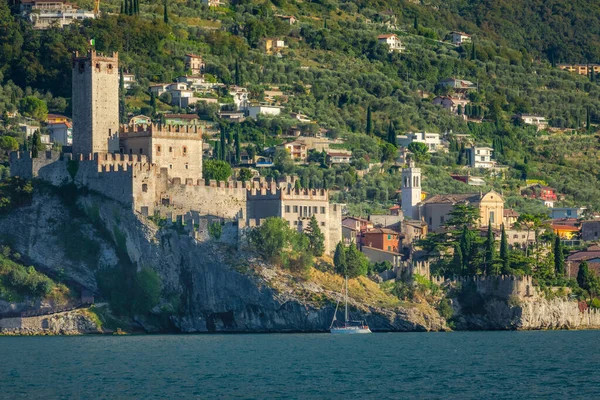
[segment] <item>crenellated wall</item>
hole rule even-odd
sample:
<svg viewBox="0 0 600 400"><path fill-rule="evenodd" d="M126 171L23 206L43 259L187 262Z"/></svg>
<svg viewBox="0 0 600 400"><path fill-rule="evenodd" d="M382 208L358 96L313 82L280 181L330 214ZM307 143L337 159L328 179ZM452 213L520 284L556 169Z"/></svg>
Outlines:
<svg viewBox="0 0 600 400"><path fill-rule="evenodd" d="M445 279L442 277L432 277L433 282L439 284L450 285L458 283L464 285L473 283L478 293L484 297L494 297L508 300L512 296L516 296L521 299L529 299L538 297L537 289L533 285L532 276L518 276L510 275L492 276L476 275L465 277L456 277L452 279Z"/></svg>

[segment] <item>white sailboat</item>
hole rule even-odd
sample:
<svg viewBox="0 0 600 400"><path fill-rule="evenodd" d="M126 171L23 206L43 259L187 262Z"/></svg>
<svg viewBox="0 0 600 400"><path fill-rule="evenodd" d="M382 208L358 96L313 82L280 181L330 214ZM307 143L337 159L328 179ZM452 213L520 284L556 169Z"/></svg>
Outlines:
<svg viewBox="0 0 600 400"><path fill-rule="evenodd" d="M365 321L349 321L348 316L348 279L346 275L345 280L345 311L344 322L342 326L336 326L337 317L336 319L339 302L336 306L336 308L330 328L330 334L361 334L372 333Z"/></svg>

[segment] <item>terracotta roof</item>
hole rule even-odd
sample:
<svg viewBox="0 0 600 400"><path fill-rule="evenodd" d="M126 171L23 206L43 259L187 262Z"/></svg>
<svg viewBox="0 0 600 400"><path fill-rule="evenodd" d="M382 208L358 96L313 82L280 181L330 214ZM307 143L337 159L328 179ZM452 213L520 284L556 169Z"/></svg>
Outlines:
<svg viewBox="0 0 600 400"><path fill-rule="evenodd" d="M395 205L391 207L389 207L389 210L393 210L400 209L400 206L399 205Z"/></svg>
<svg viewBox="0 0 600 400"><path fill-rule="evenodd" d="M387 234L400 235L398 232L391 229L385 228L373 228L375 229L371 229L365 232L365 234Z"/></svg>
<svg viewBox="0 0 600 400"><path fill-rule="evenodd" d="M193 58L202 58L201 56L193 54L194 53L187 53L189 54L185 54L185 56Z"/></svg>
<svg viewBox="0 0 600 400"><path fill-rule="evenodd" d="M504 209L503 214L504 217L519 217L520 215L521 214L512 209Z"/></svg>
<svg viewBox="0 0 600 400"><path fill-rule="evenodd" d="M394 37L398 36L395 34L383 34L378 36L378 39L385 39L393 37Z"/></svg>
<svg viewBox="0 0 600 400"><path fill-rule="evenodd" d="M446 203L454 204L464 202L474 203L480 201L482 196L478 194L443 194L435 195L422 201L421 204L425 204Z"/></svg>
<svg viewBox="0 0 600 400"><path fill-rule="evenodd" d="M567 257L568 262L569 261L586 261L597 258L600 258L600 251L581 251L572 254Z"/></svg>

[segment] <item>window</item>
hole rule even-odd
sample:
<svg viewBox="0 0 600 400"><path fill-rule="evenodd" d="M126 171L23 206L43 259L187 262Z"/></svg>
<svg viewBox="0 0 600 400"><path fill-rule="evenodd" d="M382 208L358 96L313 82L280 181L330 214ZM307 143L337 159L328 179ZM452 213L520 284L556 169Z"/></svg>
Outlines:
<svg viewBox="0 0 600 400"><path fill-rule="evenodd" d="M388 241L389 240L391 240L391 236L389 233L387 236Z"/></svg>
<svg viewBox="0 0 600 400"><path fill-rule="evenodd" d="M190 168L189 167L188 163L185 163L185 168L186 170Z"/></svg>
<svg viewBox="0 0 600 400"><path fill-rule="evenodd" d="M387 249L389 251L391 251L391 246L388 246Z"/></svg>
<svg viewBox="0 0 600 400"><path fill-rule="evenodd" d="M440 224L444 224L445 220L445 217L444 216L440 216Z"/></svg>
<svg viewBox="0 0 600 400"><path fill-rule="evenodd" d="M325 226L325 222L321 222L321 224L320 222L321 226Z"/></svg>
<svg viewBox="0 0 600 400"><path fill-rule="evenodd" d="M139 154L143 154L143 150L141 147L139 150Z"/></svg>
<svg viewBox="0 0 600 400"><path fill-rule="evenodd" d="M157 145L156 150L157 150L157 154L159 154L160 156L161 150L161 146L159 145Z"/></svg>
<svg viewBox="0 0 600 400"><path fill-rule="evenodd" d="M172 150L172 147L169 147L169 151L171 154Z"/></svg>
<svg viewBox="0 0 600 400"><path fill-rule="evenodd" d="M316 214L318 213L318 207L314 206L313 209L313 213Z"/></svg>
<svg viewBox="0 0 600 400"><path fill-rule="evenodd" d="M142 186L142 190L145 194L148 190L148 186L147 184L143 184Z"/></svg>
<svg viewBox="0 0 600 400"><path fill-rule="evenodd" d="M296 213L298 212L298 206L293 206L293 212Z"/></svg>
<svg viewBox="0 0 600 400"><path fill-rule="evenodd" d="M169 164L169 168L172 169L172 164Z"/></svg>
<svg viewBox="0 0 600 400"><path fill-rule="evenodd" d="M100 63L96 63L95 67L96 71L96 72L100 72Z"/></svg>
<svg viewBox="0 0 600 400"><path fill-rule="evenodd" d="M489 214L489 221L490 223L494 223L495 221L495 213L492 211L490 211Z"/></svg>
<svg viewBox="0 0 600 400"><path fill-rule="evenodd" d="M109 64L107 68L108 73L112 73L113 72L113 68L112 64Z"/></svg>
<svg viewBox="0 0 600 400"><path fill-rule="evenodd" d="M325 207L321 207L321 214L325 214L326 210L325 212Z"/></svg>
<svg viewBox="0 0 600 400"><path fill-rule="evenodd" d="M287 205L285 207L285 212L288 213L290 212L290 207L291 206Z"/></svg>
<svg viewBox="0 0 600 400"><path fill-rule="evenodd" d="M129 153L131 156L132 152L132 149L129 149Z"/></svg>
<svg viewBox="0 0 600 400"><path fill-rule="evenodd" d="M183 155L187 155L187 148L185 145L183 148Z"/></svg>
<svg viewBox="0 0 600 400"><path fill-rule="evenodd" d="M429 217L429 225L432 225L432 217Z"/></svg>
<svg viewBox="0 0 600 400"><path fill-rule="evenodd" d="M518 239L518 234L514 234L513 238L516 239Z"/></svg>

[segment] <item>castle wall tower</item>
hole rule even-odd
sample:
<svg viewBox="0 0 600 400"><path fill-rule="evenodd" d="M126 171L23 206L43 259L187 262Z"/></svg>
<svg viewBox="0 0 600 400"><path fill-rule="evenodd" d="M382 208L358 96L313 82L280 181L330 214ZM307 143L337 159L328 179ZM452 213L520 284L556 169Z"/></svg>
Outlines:
<svg viewBox="0 0 600 400"><path fill-rule="evenodd" d="M86 55L81 57L76 52L72 60L72 97L73 119L73 154L90 154L95 153L118 152L119 148L118 132L119 128L119 84L118 53L113 53L112 57L104 56L93 50Z"/></svg>
<svg viewBox="0 0 600 400"><path fill-rule="evenodd" d="M415 167L414 161L409 161L409 167L402 170L402 186L401 190L402 198L402 209L406 219L419 219L419 214L417 205L421 200L421 169Z"/></svg>

